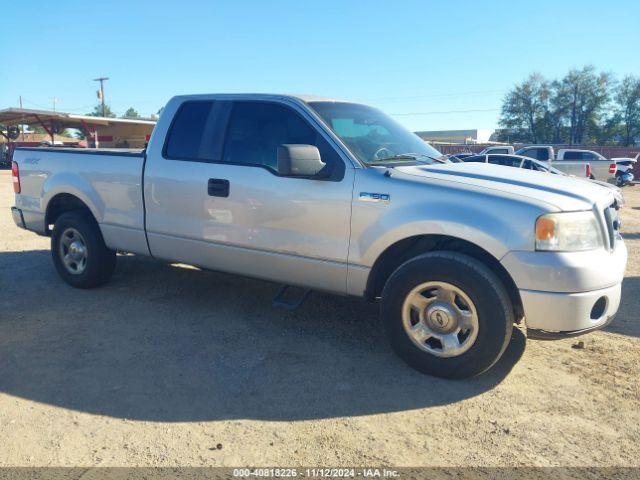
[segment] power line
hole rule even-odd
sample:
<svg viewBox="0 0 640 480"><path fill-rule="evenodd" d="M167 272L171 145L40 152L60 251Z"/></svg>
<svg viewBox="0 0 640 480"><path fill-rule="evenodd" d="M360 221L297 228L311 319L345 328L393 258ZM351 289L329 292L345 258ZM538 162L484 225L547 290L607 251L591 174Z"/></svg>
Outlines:
<svg viewBox="0 0 640 480"><path fill-rule="evenodd" d="M460 110L438 111L421 112L401 113L392 113L389 115L398 116L418 116L425 115L448 114L468 113L485 112L491 112L498 111L501 109L495 108L491 109L478 109Z"/></svg>
<svg viewBox="0 0 640 480"><path fill-rule="evenodd" d="M41 105L26 98L22 96L21 98L24 103L30 104L37 107L45 110L49 110L50 107Z"/></svg>
<svg viewBox="0 0 640 480"><path fill-rule="evenodd" d="M393 97L378 97L368 98L369 101L386 101L405 100L422 99L451 98L467 96L482 95L500 93L504 93L507 91L503 89L499 90L470 91L462 92L450 92L433 94Z"/></svg>

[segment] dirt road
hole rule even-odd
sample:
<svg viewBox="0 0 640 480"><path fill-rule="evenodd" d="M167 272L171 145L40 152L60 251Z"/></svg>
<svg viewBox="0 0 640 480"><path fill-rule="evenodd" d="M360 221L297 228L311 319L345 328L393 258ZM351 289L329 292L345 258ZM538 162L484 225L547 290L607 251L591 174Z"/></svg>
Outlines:
<svg viewBox="0 0 640 480"><path fill-rule="evenodd" d="M426 377L406 367L391 351L381 331L376 307L355 299L316 294L293 314L270 307L277 285L171 265L133 256L119 257L116 275L108 286L90 291L75 290L59 280L50 261L49 240L16 228L9 214L13 199L9 172L1 171L0 182L0 465L65 466L282 465L326 466L331 465L455 466L490 465L640 466L640 186L625 188L628 203L623 212L623 225L631 258L623 290L623 303L617 319L607 330L582 337L585 349L571 348L578 341L530 342L517 330L503 361L492 372L474 380L453 382Z"/></svg>

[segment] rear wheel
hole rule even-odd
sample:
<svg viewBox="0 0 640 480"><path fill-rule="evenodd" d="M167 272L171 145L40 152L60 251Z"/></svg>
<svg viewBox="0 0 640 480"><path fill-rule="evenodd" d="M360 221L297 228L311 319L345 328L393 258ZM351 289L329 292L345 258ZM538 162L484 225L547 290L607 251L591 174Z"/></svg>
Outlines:
<svg viewBox="0 0 640 480"><path fill-rule="evenodd" d="M68 212L60 216L55 223L51 238L51 248L52 258L57 271L64 281L77 288L91 288L106 283L114 272L116 261L116 252L108 249L105 244L97 223L88 215L77 212Z"/></svg>
<svg viewBox="0 0 640 480"><path fill-rule="evenodd" d="M477 260L456 252L432 252L417 257L405 263L394 272L384 288L382 299L382 315L392 347L412 367L424 373L445 378L466 378L482 373L498 361L508 344L513 328L513 309L505 288L493 272Z"/></svg>

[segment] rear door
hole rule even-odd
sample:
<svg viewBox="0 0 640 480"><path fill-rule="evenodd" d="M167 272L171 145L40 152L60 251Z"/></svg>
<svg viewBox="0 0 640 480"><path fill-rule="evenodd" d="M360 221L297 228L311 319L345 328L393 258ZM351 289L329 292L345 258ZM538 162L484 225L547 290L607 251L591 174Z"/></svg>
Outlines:
<svg viewBox="0 0 640 480"><path fill-rule="evenodd" d="M145 197L147 201L147 227L150 249L154 256L215 269L292 284L345 293L346 289L346 271L354 172L351 164L343 158L304 110L293 105L263 101L212 101L205 105L200 102L187 102L181 106L168 133L163 157L149 162L145 183ZM311 144L317 146L330 174L326 179L283 177L277 173L277 147L282 144Z"/></svg>

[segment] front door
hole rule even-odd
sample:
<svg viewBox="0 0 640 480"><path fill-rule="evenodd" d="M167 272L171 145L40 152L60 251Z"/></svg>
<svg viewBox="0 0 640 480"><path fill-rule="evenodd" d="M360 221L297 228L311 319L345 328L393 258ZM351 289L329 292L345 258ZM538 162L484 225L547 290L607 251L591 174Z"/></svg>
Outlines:
<svg viewBox="0 0 640 480"><path fill-rule="evenodd" d="M297 111L285 104L255 101L193 101L182 105L174 120L162 158L149 159L145 183L148 240L152 254L157 257L250 276L344 293L346 289L347 256L349 241L351 204L354 170L340 156L324 136ZM277 147L282 144L311 144L317 146L330 174L324 179L281 177L277 171Z"/></svg>

